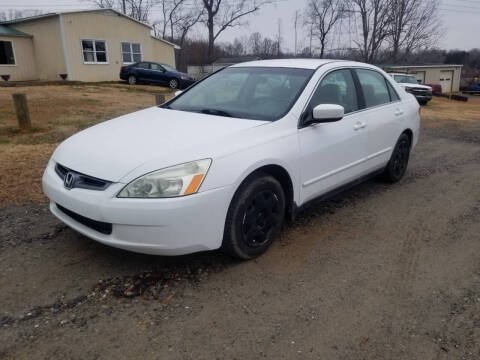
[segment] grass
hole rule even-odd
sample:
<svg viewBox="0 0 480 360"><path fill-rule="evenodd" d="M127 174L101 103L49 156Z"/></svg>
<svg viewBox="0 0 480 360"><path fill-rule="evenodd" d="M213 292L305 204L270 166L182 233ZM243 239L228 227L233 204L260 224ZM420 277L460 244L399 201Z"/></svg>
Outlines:
<svg viewBox="0 0 480 360"><path fill-rule="evenodd" d="M80 130L100 122L131 112L154 105L156 93L170 93L162 88L146 86L130 86L119 84L94 85L48 86L0 88L0 204L21 204L46 201L41 189L41 177L48 160L58 143ZM422 108L422 122L424 127L434 128L449 125L460 126L466 129L480 126L480 102L480 98L464 103L441 98L434 98L428 105ZM25 92L28 98L33 129L31 133L23 133L18 130L11 97L13 92Z"/></svg>
<svg viewBox="0 0 480 360"><path fill-rule="evenodd" d="M82 84L78 85L54 85L19 87L0 87L0 204L21 204L46 200L41 190L41 176L50 156L57 145L66 138L79 131L100 122L155 105L155 94L161 93L171 97L171 92L165 88L154 86L131 86L124 84ZM12 93L26 93L28 101L33 130L28 133L19 132L12 99Z"/></svg>

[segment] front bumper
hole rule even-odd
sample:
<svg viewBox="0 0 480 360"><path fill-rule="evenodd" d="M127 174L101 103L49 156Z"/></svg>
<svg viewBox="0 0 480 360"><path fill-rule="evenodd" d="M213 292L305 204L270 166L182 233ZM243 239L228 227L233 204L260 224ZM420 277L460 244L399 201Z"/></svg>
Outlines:
<svg viewBox="0 0 480 360"><path fill-rule="evenodd" d="M433 96L431 95L433 94L425 95L421 95L413 94L418 101L421 102L427 102L431 100Z"/></svg>
<svg viewBox="0 0 480 360"><path fill-rule="evenodd" d="M104 191L99 191L76 188L69 190L64 187L62 180L55 172L53 162L51 160L44 173L42 180L43 191L50 200L50 210L58 218L67 225L86 236L92 239L110 246L141 253L163 255L180 255L200 251L217 249L221 246L226 215L232 194L230 187L219 188L184 197L160 199L132 199L116 198L117 194L125 184L114 183ZM111 234L106 234L101 232L76 220L60 209L57 204L72 212L86 218L99 222L111 224Z"/></svg>

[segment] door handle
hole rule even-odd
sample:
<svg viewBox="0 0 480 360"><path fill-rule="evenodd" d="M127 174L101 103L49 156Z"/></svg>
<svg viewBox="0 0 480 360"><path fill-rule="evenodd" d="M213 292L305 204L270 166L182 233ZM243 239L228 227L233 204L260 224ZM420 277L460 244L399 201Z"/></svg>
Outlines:
<svg viewBox="0 0 480 360"><path fill-rule="evenodd" d="M395 111L395 115L398 116L399 116L403 115L404 112L400 109L396 109Z"/></svg>
<svg viewBox="0 0 480 360"><path fill-rule="evenodd" d="M366 122L362 122L358 121L360 122L355 123L354 128L354 130L358 130L366 127L367 123L366 125Z"/></svg>

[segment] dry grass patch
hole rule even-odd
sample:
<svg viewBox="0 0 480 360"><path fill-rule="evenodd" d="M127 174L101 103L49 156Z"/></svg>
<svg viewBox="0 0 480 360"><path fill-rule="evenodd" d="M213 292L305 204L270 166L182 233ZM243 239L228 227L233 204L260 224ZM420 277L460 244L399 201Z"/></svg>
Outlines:
<svg viewBox="0 0 480 360"><path fill-rule="evenodd" d="M48 160L56 145L52 144L43 144L41 145L0 145L0 203L17 204L21 204L44 201L46 199L42 192L41 185L41 178Z"/></svg>
<svg viewBox="0 0 480 360"><path fill-rule="evenodd" d="M171 98L171 92L167 89L155 86L131 86L120 84L84 85L41 86L0 88L0 203L6 204L36 202L45 200L41 190L41 175L51 154L58 143L80 130L100 122L155 105L155 94L163 93ZM12 93L27 93L33 129L31 133L22 133L18 131L12 98Z"/></svg>
<svg viewBox="0 0 480 360"><path fill-rule="evenodd" d="M422 119L431 120L430 125L433 126L438 126L444 121L449 121L460 122L462 126L477 125L480 123L480 101L476 101L476 99L471 99L467 102L461 102L444 98L439 98L435 97L427 105L422 107Z"/></svg>

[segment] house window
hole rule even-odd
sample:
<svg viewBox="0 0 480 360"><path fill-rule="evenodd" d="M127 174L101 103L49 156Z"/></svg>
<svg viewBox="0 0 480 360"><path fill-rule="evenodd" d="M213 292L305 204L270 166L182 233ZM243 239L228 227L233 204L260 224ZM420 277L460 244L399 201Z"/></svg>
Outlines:
<svg viewBox="0 0 480 360"><path fill-rule="evenodd" d="M13 46L11 41L0 41L0 65L15 65L15 59L13 50Z"/></svg>
<svg viewBox="0 0 480 360"><path fill-rule="evenodd" d="M123 63L134 63L142 61L142 59L141 44L139 43L121 42L122 55Z"/></svg>
<svg viewBox="0 0 480 360"><path fill-rule="evenodd" d="M102 40L82 40L82 45L83 57L84 63L107 63L107 55L106 42Z"/></svg>

